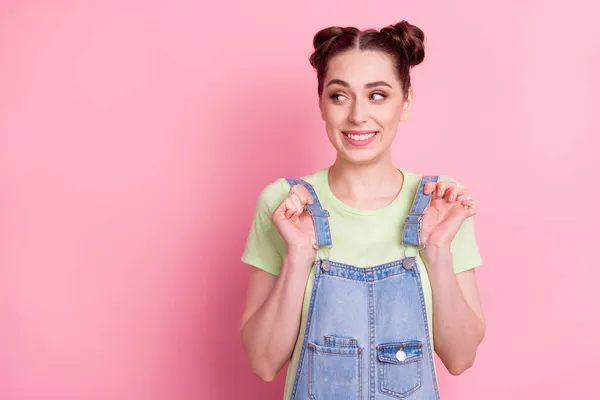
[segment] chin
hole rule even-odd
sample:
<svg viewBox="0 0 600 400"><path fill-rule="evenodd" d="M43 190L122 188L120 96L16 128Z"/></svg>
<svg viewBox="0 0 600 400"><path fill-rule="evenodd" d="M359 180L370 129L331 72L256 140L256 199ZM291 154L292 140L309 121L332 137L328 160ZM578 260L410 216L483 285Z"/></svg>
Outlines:
<svg viewBox="0 0 600 400"><path fill-rule="evenodd" d="M345 160L353 164L360 165L365 165L375 163L383 157L383 153L378 151L364 151L366 150L348 152L345 149L341 151L338 151L338 155Z"/></svg>
<svg viewBox="0 0 600 400"><path fill-rule="evenodd" d="M330 134L329 137L330 141L337 153L337 158L341 159L351 164L362 165L376 163L385 156L388 146L378 137L371 143L362 148L350 145L342 132L335 132L335 134Z"/></svg>

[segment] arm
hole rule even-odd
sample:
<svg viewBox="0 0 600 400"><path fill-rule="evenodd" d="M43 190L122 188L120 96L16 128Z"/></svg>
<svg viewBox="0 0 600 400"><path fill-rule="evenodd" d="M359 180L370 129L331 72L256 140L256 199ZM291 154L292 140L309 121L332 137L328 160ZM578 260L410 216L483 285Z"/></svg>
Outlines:
<svg viewBox="0 0 600 400"><path fill-rule="evenodd" d="M455 275L453 271L453 257L448 247L437 247L429 251L428 271L433 293L433 312L434 346L438 355L450 373L454 375L459 375L473 365L478 347L483 339L485 332L485 324L483 312L480 304L475 274L473 269Z"/></svg>
<svg viewBox="0 0 600 400"><path fill-rule="evenodd" d="M272 214L264 201L259 201L251 235L243 259L251 265L260 266L266 265L265 260L271 260L278 267L272 268L271 273L253 267L250 279L246 307L242 317L241 328L241 341L248 358L251 371L265 381L272 381L285 363L289 360L294 348L300 328L302 307L307 280L317 253L312 244L315 240L314 224L310 215L304 211L304 205L313 203L311 195L302 185L294 185ZM269 233L275 234L281 240L285 242L283 257L275 261L279 252L275 250Z"/></svg>
<svg viewBox="0 0 600 400"><path fill-rule="evenodd" d="M241 335L242 344L247 355L252 372L265 381L272 381L283 366L290 358L297 338L300 327L302 305L307 278L315 255L306 252L292 251L287 253L284 257L281 273L276 276L256 268L252 268L248 292L247 305L242 318Z"/></svg>
<svg viewBox="0 0 600 400"><path fill-rule="evenodd" d="M425 194L432 193L432 198L423 221L422 242L426 247L421 254L426 264L433 295L433 314L434 344L436 352L450 373L454 375L459 375L473 365L478 347L485 335L485 321L480 303L474 269L468 268L481 262L475 241L472 218L476 213L477 207L475 201L471 199L466 190L455 182L440 182L426 185Z"/></svg>

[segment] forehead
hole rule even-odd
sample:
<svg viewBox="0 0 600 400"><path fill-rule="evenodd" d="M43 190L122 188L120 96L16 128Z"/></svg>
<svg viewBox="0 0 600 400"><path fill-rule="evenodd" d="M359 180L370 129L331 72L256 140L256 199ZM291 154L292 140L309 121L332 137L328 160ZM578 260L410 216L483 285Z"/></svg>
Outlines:
<svg viewBox="0 0 600 400"><path fill-rule="evenodd" d="M353 50L339 54L330 59L327 70L327 74L325 78L325 84L332 79L340 79L346 81L353 87L361 87L366 83L384 80L394 86L394 83L398 83L396 74L391 57L381 52Z"/></svg>

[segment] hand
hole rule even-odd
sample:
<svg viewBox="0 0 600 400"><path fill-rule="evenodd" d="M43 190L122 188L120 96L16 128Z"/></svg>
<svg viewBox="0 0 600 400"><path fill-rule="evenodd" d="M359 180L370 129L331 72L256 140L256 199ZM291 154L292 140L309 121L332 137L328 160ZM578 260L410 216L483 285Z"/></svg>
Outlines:
<svg viewBox="0 0 600 400"><path fill-rule="evenodd" d="M467 190L457 187L457 184L453 182L430 182L425 185L424 192L426 195L432 193L432 197L429 206L426 208L422 222L421 235L421 244L427 249L428 247L449 248L451 243L464 220L476 214L476 207L475 202L471 200Z"/></svg>
<svg viewBox="0 0 600 400"><path fill-rule="evenodd" d="M271 218L273 223L286 243L288 251L296 252L300 252L314 258L316 251L313 247L315 240L315 231L313 219L304 209L305 205L313 203L313 198L305 187L300 184L296 184L290 190L288 195L274 211Z"/></svg>

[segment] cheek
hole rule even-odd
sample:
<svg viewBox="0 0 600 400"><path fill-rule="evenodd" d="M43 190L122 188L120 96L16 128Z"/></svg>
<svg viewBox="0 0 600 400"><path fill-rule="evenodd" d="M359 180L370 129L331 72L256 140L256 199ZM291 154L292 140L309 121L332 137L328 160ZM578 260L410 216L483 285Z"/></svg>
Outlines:
<svg viewBox="0 0 600 400"><path fill-rule="evenodd" d="M389 107L382 107L374 110L373 116L376 121L383 126L387 128L394 128L400 121L402 116L401 107L391 106Z"/></svg>
<svg viewBox="0 0 600 400"><path fill-rule="evenodd" d="M346 119L347 115L346 111L345 111L344 107L339 107L326 106L323 110L323 118L327 124L333 127L337 127Z"/></svg>

